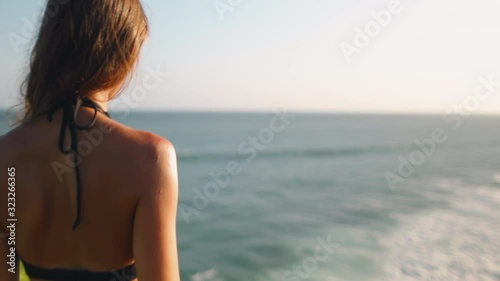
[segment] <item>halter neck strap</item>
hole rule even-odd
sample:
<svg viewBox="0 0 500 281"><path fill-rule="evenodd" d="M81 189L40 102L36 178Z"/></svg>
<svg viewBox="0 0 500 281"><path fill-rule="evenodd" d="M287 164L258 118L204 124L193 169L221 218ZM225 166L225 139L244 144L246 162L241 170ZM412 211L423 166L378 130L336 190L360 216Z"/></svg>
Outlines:
<svg viewBox="0 0 500 281"><path fill-rule="evenodd" d="M94 126L97 120L97 114L100 112L111 118L108 112L104 111L97 103L86 97L73 97L64 99L51 110L48 112L48 121L53 122L53 116L58 109L63 107L61 127L59 137L59 148L62 153L66 154L73 154L73 161L75 170L77 189L77 214L72 228L75 230L81 223L81 206L82 186L79 165L80 156L78 150L77 130L88 130ZM92 119L90 123L83 125L76 123L76 118L81 107L93 108L95 111ZM65 145L66 132L69 130L70 136L70 145Z"/></svg>

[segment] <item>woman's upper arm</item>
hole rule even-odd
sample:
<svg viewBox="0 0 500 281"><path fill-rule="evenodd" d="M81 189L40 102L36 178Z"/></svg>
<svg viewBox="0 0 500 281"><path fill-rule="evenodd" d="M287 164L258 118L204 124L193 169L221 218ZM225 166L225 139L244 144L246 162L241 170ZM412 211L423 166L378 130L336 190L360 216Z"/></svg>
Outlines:
<svg viewBox="0 0 500 281"><path fill-rule="evenodd" d="M133 247L137 274L139 281L179 281L180 279L178 260L176 230L176 217L178 197L178 188L177 169L175 151L173 147L170 143L164 141L155 148L156 159L156 163L152 163L150 172L148 170L149 177L143 181L143 191L137 206L134 223Z"/></svg>

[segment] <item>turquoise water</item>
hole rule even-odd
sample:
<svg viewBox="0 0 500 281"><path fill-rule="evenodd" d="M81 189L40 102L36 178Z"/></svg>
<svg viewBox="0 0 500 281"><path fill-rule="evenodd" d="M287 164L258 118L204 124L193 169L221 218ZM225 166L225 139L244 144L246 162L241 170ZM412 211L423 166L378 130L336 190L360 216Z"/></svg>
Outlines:
<svg viewBox="0 0 500 281"><path fill-rule="evenodd" d="M500 117L475 117L463 120L462 124L444 120L441 116L369 115L328 115L298 114L284 122L273 114L195 113L134 113L121 120L128 125L157 133L170 139L177 148L180 180L180 201L178 221L179 254L183 281L226 281L371 280L500 280L500 121ZM415 141L431 138L436 127L441 129L447 141L435 144L432 153L420 153ZM399 173L400 158L409 161L411 154L415 163L413 173ZM388 171L404 180L391 187L384 176ZM7 130L3 123L0 134ZM424 155L423 164L418 157Z"/></svg>

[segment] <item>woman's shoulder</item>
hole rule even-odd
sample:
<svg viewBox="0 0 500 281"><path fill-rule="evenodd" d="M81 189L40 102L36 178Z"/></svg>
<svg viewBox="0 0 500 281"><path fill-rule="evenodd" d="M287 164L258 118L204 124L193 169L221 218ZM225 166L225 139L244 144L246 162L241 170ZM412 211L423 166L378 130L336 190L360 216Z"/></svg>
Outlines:
<svg viewBox="0 0 500 281"><path fill-rule="evenodd" d="M126 162L132 162L136 170L139 166L141 175L145 173L150 177L159 173L163 174L172 172L172 168L176 168L176 153L174 145L166 138L155 133L128 127L122 124L112 124L112 138L116 138L111 143L114 151L125 156L129 160Z"/></svg>
<svg viewBox="0 0 500 281"><path fill-rule="evenodd" d="M127 151L127 156L124 162L127 162L127 168L121 171L127 171L127 175L135 175L129 178L128 183L136 186L137 191L144 196L156 196L159 194L168 194L174 196L177 194L178 184L177 163L176 152L173 144L167 139L155 133L126 127L119 127L116 133L120 134L126 141L123 142L125 146L121 147L121 151Z"/></svg>
<svg viewBox="0 0 500 281"><path fill-rule="evenodd" d="M3 135L0 135L0 152L1 158L6 159L8 155L11 155L16 149L16 148L21 146L30 140L26 135L24 128L22 126L18 126L13 128L9 131Z"/></svg>
<svg viewBox="0 0 500 281"><path fill-rule="evenodd" d="M135 153L139 159L143 157L147 159L173 154L175 155L175 149L173 144L166 138L155 133L129 127L119 123L116 123L111 125L110 131L115 137L120 139L119 143L122 148Z"/></svg>

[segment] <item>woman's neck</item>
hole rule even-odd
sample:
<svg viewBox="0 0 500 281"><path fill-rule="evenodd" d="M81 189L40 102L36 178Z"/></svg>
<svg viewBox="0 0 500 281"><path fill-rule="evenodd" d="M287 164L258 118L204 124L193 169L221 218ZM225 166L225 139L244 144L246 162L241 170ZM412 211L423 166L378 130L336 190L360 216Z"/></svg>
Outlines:
<svg viewBox="0 0 500 281"><path fill-rule="evenodd" d="M87 97L97 104L105 111L107 112L108 110L108 101L112 95L110 93L111 91L109 90L105 90L107 91L103 91L91 94Z"/></svg>

